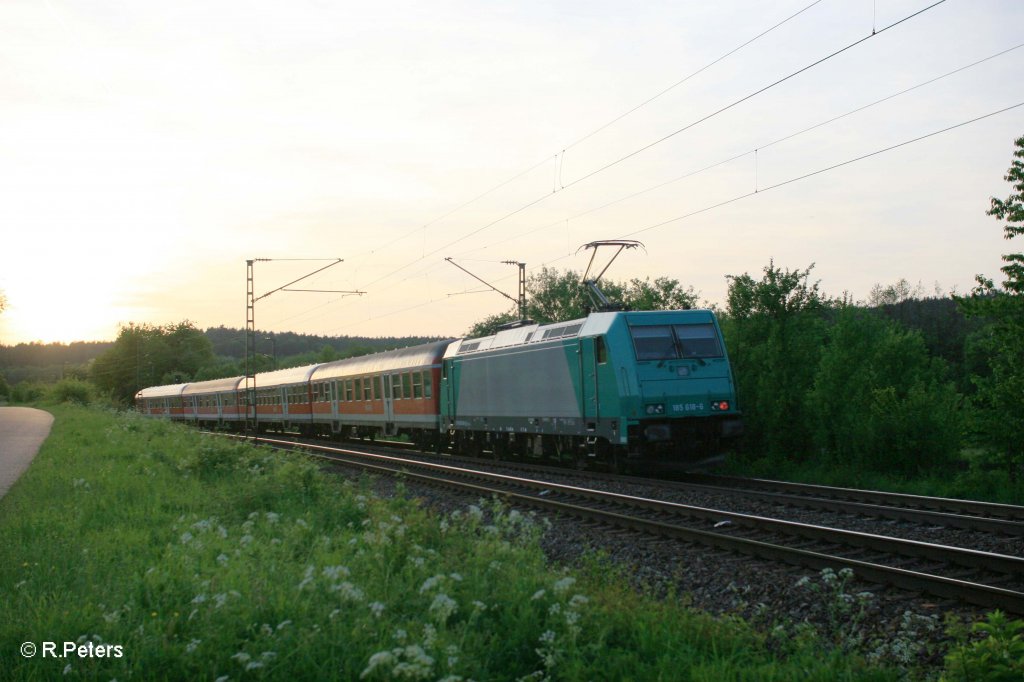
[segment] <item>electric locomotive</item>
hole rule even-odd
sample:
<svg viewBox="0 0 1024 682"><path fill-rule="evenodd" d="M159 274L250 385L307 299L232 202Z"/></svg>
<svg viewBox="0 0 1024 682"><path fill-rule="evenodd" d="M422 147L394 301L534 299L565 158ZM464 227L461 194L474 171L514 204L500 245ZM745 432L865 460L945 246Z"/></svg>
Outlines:
<svg viewBox="0 0 1024 682"><path fill-rule="evenodd" d="M457 340L448 346L441 368L440 422L457 450L479 453L489 450L495 457L534 456L570 460L583 467L592 459L620 468L631 460L693 463L718 454L724 441L740 434L741 424L732 373L715 313L706 309L650 312L596 312L583 319L548 325L524 325L483 338Z"/></svg>

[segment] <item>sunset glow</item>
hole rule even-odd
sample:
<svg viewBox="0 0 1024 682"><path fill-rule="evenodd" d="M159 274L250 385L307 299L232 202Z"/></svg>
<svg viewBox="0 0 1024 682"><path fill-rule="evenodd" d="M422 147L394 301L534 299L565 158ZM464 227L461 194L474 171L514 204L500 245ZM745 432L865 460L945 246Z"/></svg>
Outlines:
<svg viewBox="0 0 1024 682"><path fill-rule="evenodd" d="M364 3L134 3L49 0L0 4L0 287L10 305L0 317L0 343L113 339L120 324L177 322L244 327L245 259L275 258L257 267L258 294L304 272L287 258L344 258L344 263L309 281L310 288L366 291L365 296L281 293L260 302L256 323L261 329L335 335L460 335L475 321L509 307L497 293L476 293L479 284L443 260L449 256L508 292L516 289L516 272L504 260L583 271L588 255L576 252L587 241L631 236L647 247L619 260L606 276L616 279L665 275L695 287L711 304L724 301L728 274L756 273L771 260L794 269L814 263L824 291L864 299L873 284L905 279L931 289L967 291L976 273L997 274L1004 248L997 223L985 215L989 197L1006 192L1002 178L1014 138L1024 133L1024 107L794 182L787 182L1024 101L1024 48L1018 49L1024 6L1011 0L943 4L889 30L880 30L925 7L921 2L820 3L683 83L683 79L806 6L808 2L636 3L402 3L372 8ZM755 96L748 96L874 31L870 40Z"/></svg>

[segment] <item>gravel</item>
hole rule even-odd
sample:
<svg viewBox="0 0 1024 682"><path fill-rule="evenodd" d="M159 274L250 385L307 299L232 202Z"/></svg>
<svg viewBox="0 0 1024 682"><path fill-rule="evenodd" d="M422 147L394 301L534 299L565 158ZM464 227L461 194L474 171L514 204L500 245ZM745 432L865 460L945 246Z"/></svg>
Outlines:
<svg viewBox="0 0 1024 682"><path fill-rule="evenodd" d="M681 542L539 512L553 524L542 540L542 548L552 564L579 567L583 557L599 553L637 589L660 598L676 598L684 605L716 615L742 616L767 635L770 645L790 638L802 628L811 626L827 641L887 663L936 670L940 665L949 639L942 621L951 616L968 623L984 617L985 609L854 580L844 581L809 570ZM894 528L903 536L977 547L981 534L903 523L786 507L766 509L764 505L731 496L688 495L679 491L653 490L651 485L600 481L600 487L634 495L645 489L649 497L669 497L688 504L742 506L751 513L779 516L823 525L839 523L856 530L891 534ZM405 481L406 493L441 515L477 502L477 497ZM374 479L375 493L386 498L395 495L395 479L379 476ZM994 547L1019 546L1019 539L983 538ZM567 479L577 486L599 487L584 475ZM346 476L359 477L356 471L343 467L330 467Z"/></svg>

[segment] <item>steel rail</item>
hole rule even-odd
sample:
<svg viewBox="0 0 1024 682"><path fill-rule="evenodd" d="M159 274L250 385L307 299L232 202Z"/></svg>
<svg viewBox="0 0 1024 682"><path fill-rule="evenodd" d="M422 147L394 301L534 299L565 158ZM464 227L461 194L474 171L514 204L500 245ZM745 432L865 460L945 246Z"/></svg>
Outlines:
<svg viewBox="0 0 1024 682"><path fill-rule="evenodd" d="M904 521L913 523L1024 537L1024 507L977 501L921 496L757 479L700 475L685 481L657 479L590 471L590 476L603 480L676 489L743 495L748 498L779 502L784 505ZM528 472L570 475L572 470L556 466L500 460L500 465ZM418 456L471 465L498 463L492 460L454 455L433 455L429 453L417 453ZM375 441L382 447L401 449L415 449L411 444ZM723 480L725 485L695 482L700 480ZM749 482L754 487L742 487Z"/></svg>
<svg viewBox="0 0 1024 682"><path fill-rule="evenodd" d="M936 497L828 486L751 478L701 475L695 479L704 481L718 487L734 489L780 491L788 493L849 500L875 504L880 503L894 507L902 507L940 511L951 510L959 514L971 514L976 516L1015 520L1024 522L1024 506L952 498Z"/></svg>
<svg viewBox="0 0 1024 682"><path fill-rule="evenodd" d="M512 501L597 520L617 526L712 546L741 553L817 569L849 567L865 580L962 600L987 607L995 607L1016 613L1024 613L1024 592L891 566L721 533L574 504L541 496L556 490L563 493L665 512L678 513L682 507L688 515L696 509L701 514L744 516L641 498L632 499L627 496L544 482L333 447L304 445L273 439L261 439L266 443L282 448L301 448L313 456L337 463L350 464L366 469L402 475L422 482L488 495L498 495ZM977 566L982 560L984 568L1020 575L1024 560L1013 557L844 531L833 533L834 529L750 516L759 524L789 529L817 541L835 540L840 536L851 542L879 542L873 549L901 546L906 555ZM519 485L536 492L528 494L408 470L409 466L448 476L484 479L492 484Z"/></svg>

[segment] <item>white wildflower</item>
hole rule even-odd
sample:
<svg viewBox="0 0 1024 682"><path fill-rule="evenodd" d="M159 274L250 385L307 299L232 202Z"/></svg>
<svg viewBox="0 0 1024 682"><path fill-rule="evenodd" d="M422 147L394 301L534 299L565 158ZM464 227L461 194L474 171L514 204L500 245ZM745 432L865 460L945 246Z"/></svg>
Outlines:
<svg viewBox="0 0 1024 682"><path fill-rule="evenodd" d="M366 677L379 667L383 667L392 668L397 661L396 655L389 651L382 651L374 654L370 657L367 667L363 670L360 676L361 679Z"/></svg>
<svg viewBox="0 0 1024 682"><path fill-rule="evenodd" d="M423 594L437 587L444 579L444 575L435 575L424 581L419 590L419 594Z"/></svg>
<svg viewBox="0 0 1024 682"><path fill-rule="evenodd" d="M554 583L553 590L557 595L562 596L576 583L576 579L570 576L560 579Z"/></svg>
<svg viewBox="0 0 1024 682"><path fill-rule="evenodd" d="M323 567L322 574L330 580L336 580L340 577L350 577L350 572L347 567L340 565Z"/></svg>
<svg viewBox="0 0 1024 682"><path fill-rule="evenodd" d="M198 639L192 639L186 647L186 653L194 653L197 648L202 641Z"/></svg>
<svg viewBox="0 0 1024 682"><path fill-rule="evenodd" d="M458 605L456 601L444 593L438 593L435 597L429 608L430 613L434 619L443 624L458 610Z"/></svg>
<svg viewBox="0 0 1024 682"><path fill-rule="evenodd" d="M384 603L377 601L373 601L369 606L374 616L375 617L379 618L382 614L386 607Z"/></svg>

